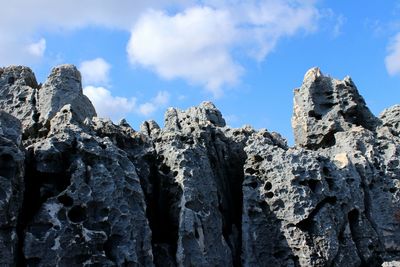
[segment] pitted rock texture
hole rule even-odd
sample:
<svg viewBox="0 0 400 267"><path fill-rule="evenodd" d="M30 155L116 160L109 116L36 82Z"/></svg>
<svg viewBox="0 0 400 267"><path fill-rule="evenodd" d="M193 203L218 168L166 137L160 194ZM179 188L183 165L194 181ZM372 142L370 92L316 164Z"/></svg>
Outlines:
<svg viewBox="0 0 400 267"><path fill-rule="evenodd" d="M368 129L373 130L379 122L366 106L365 102L350 77L346 77L342 80L336 80L322 74L319 68L312 68L306 74L302 86L294 91L294 108L292 122L296 144L312 149L316 149L331 146L335 144L335 140L334 135L336 132L347 131L354 125L358 125Z"/></svg>
<svg viewBox="0 0 400 267"><path fill-rule="evenodd" d="M92 105L82 91L80 74L73 65L62 65L53 69L47 81L38 85L32 71L26 67L16 66L0 68L0 265L13 266L397 266L400 261L400 110L399 105L386 109L378 118L371 113L349 77L341 81L323 75L317 67L308 71L300 88L296 89L292 122L296 144L292 147L277 133L245 127L237 129L228 128L220 111L209 101L184 111L170 107L165 114L164 128L153 121L145 121L137 132L123 119L117 125L108 119L98 118Z"/></svg>
<svg viewBox="0 0 400 267"><path fill-rule="evenodd" d="M18 245L20 240L17 234L18 228L18 219L22 205L24 189L24 181L25 167L24 163L25 155L21 146L21 125L18 119L0 110L0 241L0 265L5 266L11 266L17 263L17 255Z"/></svg>

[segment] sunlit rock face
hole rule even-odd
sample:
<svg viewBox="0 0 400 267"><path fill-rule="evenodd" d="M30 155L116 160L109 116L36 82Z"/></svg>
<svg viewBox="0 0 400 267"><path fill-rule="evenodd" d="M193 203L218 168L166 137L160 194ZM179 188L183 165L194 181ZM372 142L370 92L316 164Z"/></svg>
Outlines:
<svg viewBox="0 0 400 267"><path fill-rule="evenodd" d="M337 80L325 75L316 67L308 71L300 88L295 90L292 124L296 143L292 148L278 133L244 127L236 129L228 127L220 111L209 101L187 110L167 109L163 128L153 121L145 121L137 132L123 119L118 125L109 120L97 117L94 107L82 92L80 72L72 65L62 65L53 69L47 81L39 85L32 71L27 67L15 66L0 69L0 265L15 266L396 266L400 259L400 165L400 109L398 105L387 109L378 117L372 115L351 79Z"/></svg>

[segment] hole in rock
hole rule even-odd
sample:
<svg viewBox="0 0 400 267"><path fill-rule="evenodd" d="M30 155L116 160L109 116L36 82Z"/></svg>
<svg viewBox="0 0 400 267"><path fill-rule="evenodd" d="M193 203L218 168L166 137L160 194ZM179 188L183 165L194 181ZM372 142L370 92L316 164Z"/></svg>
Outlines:
<svg viewBox="0 0 400 267"><path fill-rule="evenodd" d="M165 164L162 164L160 168L160 169L164 175L166 175L171 171L170 167Z"/></svg>
<svg viewBox="0 0 400 267"><path fill-rule="evenodd" d="M272 184L270 182L266 182L264 186L264 190L268 191L272 189Z"/></svg>
<svg viewBox="0 0 400 267"><path fill-rule="evenodd" d="M254 161L257 162L262 162L263 160L263 158L259 155L255 155L254 157Z"/></svg>
<svg viewBox="0 0 400 267"><path fill-rule="evenodd" d="M104 244L103 247L105 253L108 259L109 259L114 262L116 262L118 259L118 254L117 249L120 243L123 238L122 236L115 234L114 234L110 236Z"/></svg>
<svg viewBox="0 0 400 267"><path fill-rule="evenodd" d="M69 207L73 205L73 199L69 196L66 194L62 194L64 195L60 195L57 199L58 201L64 205L64 206Z"/></svg>
<svg viewBox="0 0 400 267"><path fill-rule="evenodd" d="M311 110L308 112L308 116L315 118L316 120L320 120L322 119L322 115L318 114L313 110Z"/></svg>
<svg viewBox="0 0 400 267"><path fill-rule="evenodd" d="M16 165L14 160L12 156L8 154L4 154L0 156L0 176L10 179L14 177L16 172Z"/></svg>
<svg viewBox="0 0 400 267"><path fill-rule="evenodd" d="M298 228L305 232L307 232L311 231L314 226L314 218L325 205L335 205L337 201L337 198L334 196L331 196L324 198L322 201L318 203L314 209L308 216L306 219L304 219L295 225L298 227Z"/></svg>
<svg viewBox="0 0 400 267"><path fill-rule="evenodd" d="M299 184L305 186L309 187L312 192L315 193L317 189L318 184L319 186L319 181L317 180L312 179L308 180L300 181Z"/></svg>
<svg viewBox="0 0 400 267"><path fill-rule="evenodd" d="M84 221L87 217L86 212L86 208L82 206L74 206L68 211L68 215L67 215L70 221L74 223L79 223Z"/></svg>
<svg viewBox="0 0 400 267"><path fill-rule="evenodd" d="M322 140L321 143L320 143L323 148L331 147L335 145L336 144L336 140L334 134L336 133L332 132L330 132L326 134Z"/></svg>
<svg viewBox="0 0 400 267"><path fill-rule="evenodd" d="M258 173L258 171L250 167L248 168L244 171L247 171L245 172L251 175L254 175L252 174Z"/></svg>
<svg viewBox="0 0 400 267"><path fill-rule="evenodd" d="M11 76L11 77L8 78L8 83L9 85L13 85L15 81L15 78Z"/></svg>
<svg viewBox="0 0 400 267"><path fill-rule="evenodd" d="M274 193L272 192L268 192L266 195L267 198L273 198L274 197Z"/></svg>

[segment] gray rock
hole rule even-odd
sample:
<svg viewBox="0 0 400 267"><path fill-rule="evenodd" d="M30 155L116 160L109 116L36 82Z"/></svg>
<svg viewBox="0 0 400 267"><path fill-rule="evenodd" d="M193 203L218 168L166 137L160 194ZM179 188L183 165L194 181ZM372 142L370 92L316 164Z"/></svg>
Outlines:
<svg viewBox="0 0 400 267"><path fill-rule="evenodd" d="M28 147L33 156L32 164L28 178L39 184L35 192L30 192L40 200L32 215L33 217L27 224L24 243L24 254L28 265L51 266L140 266L151 266L153 261L151 242L151 234L145 214L146 206L139 179L134 166L124 151L117 148L108 137L100 137L90 134L96 131L86 130L79 125L81 118L73 110L70 105L66 105L54 116L50 123L51 127L47 138Z"/></svg>
<svg viewBox="0 0 400 267"><path fill-rule="evenodd" d="M72 65L61 65L52 69L51 73L45 83L43 84L38 93L38 110L40 114L39 121L42 125L48 124L53 117L64 105L69 104L71 105L75 112L78 120L82 121L86 118L91 118L97 115L96 114L95 110L89 99L82 93L81 76L76 67Z"/></svg>
<svg viewBox="0 0 400 267"><path fill-rule="evenodd" d="M166 254L165 258L170 259L178 266L229 266L240 264L240 239L241 197L242 167L245 156L243 148L247 138L254 130L250 129L236 130L220 128L226 124L220 113L213 104L206 102L197 107L182 111L175 109L169 109L165 116L165 128L153 136L157 161L156 167L159 171L153 176L153 198L157 198L159 205L149 206L154 211L153 218L150 217L150 222L158 221L169 222L162 225L153 222L153 240L156 244L155 256L156 260L161 250ZM157 128L148 123L144 132L152 133Z"/></svg>
<svg viewBox="0 0 400 267"><path fill-rule="evenodd" d="M282 136L264 129L257 131L250 126L234 129L227 127L220 111L209 101L183 111L172 107L166 111L164 129L153 121L145 121L137 132L124 119L115 125L111 120L96 117L92 104L82 93L79 72L71 65L63 65L55 68L43 86L38 85L31 70L25 67L9 67L0 69L0 188L0 265L16 266L299 266L396 266L400 260L400 130L400 105L387 109L377 118L371 113L349 77L341 81L322 75L318 68L312 69L306 74L301 88L295 91L293 119L296 146L290 148Z"/></svg>
<svg viewBox="0 0 400 267"><path fill-rule="evenodd" d="M387 261L389 262L384 262L382 265L382 267L400 267L400 261L389 261L391 262Z"/></svg>
<svg viewBox="0 0 400 267"><path fill-rule="evenodd" d="M244 168L245 176L243 184L243 259L246 266L379 266L385 260L398 259L400 239L398 218L397 214L400 201L398 197L398 180L400 176L398 171L399 141L396 130L396 118L397 106L382 113L382 122L371 114L349 78L341 82L322 75L318 69L312 69L306 75L301 89L295 92L294 116L292 120L297 146L289 149L280 146L266 133L259 132L250 138L246 147L247 160Z"/></svg>
<svg viewBox="0 0 400 267"><path fill-rule="evenodd" d="M313 68L306 73L301 88L294 90L294 105L292 123L296 144L313 149L317 149L321 147L328 147L335 144L334 133L342 131L346 131L354 125L359 125L371 130L375 128L379 121L369 110L350 77L345 77L342 81L331 78L322 74L319 68Z"/></svg>
<svg viewBox="0 0 400 267"><path fill-rule="evenodd" d="M393 135L398 136L400 135L400 105L396 105L394 106L389 108L383 111L380 115L380 119L382 120L382 124L384 127L388 127Z"/></svg>
<svg viewBox="0 0 400 267"><path fill-rule="evenodd" d="M18 219L23 202L25 166L24 163L25 155L20 147L21 133L21 124L17 119L1 110L0 113L0 266L12 266L16 264L18 259L19 248L18 225Z"/></svg>
<svg viewBox="0 0 400 267"><path fill-rule="evenodd" d="M36 109L37 99L37 92L38 86L36 79L32 70L26 67L18 66L12 66L4 68L0 68L0 109L5 111L19 119L22 124L25 136L34 135L37 127L38 114Z"/></svg>

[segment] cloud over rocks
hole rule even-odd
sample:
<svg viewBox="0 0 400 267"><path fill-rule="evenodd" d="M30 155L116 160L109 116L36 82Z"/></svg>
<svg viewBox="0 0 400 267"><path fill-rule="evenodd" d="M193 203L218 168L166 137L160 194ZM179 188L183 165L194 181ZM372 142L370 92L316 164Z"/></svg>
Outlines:
<svg viewBox="0 0 400 267"><path fill-rule="evenodd" d="M390 44L388 48L388 54L385 59L386 68L389 74L392 75L400 75L400 33L398 33L393 39Z"/></svg>
<svg viewBox="0 0 400 267"><path fill-rule="evenodd" d="M156 96L150 101L140 105L138 109L138 111L141 115L148 116L152 114L161 107L164 107L169 103L170 95L167 91L159 91Z"/></svg>
<svg viewBox="0 0 400 267"><path fill-rule="evenodd" d="M192 84L200 85L217 97L223 94L224 89L235 85L239 82L245 68L242 62L250 57L260 62L275 48L280 39L292 36L300 32L309 32L315 30L320 15L316 6L317 0L199 0L158 0L140 1L122 0L117 3L112 0L103 0L100 5L96 0L79 0L64 1L40 0L36 1L14 0L2 4L2 15L0 19L0 65L17 64L30 64L32 60L38 60L44 56L57 54L58 51L47 50L45 35L57 32L74 31L90 27L98 27L130 31L131 35L127 47L127 54L131 63L141 66L155 72L164 79L183 79ZM47 38L48 47L52 47L49 42L52 38ZM18 11L18 20L14 19Z"/></svg>
<svg viewBox="0 0 400 267"><path fill-rule="evenodd" d="M135 110L136 106L136 98L130 98L130 99L123 97L113 96L110 91L103 87L85 86L83 92L91 101L95 107L99 117L107 117L113 120L117 120L123 117L127 114Z"/></svg>
<svg viewBox="0 0 400 267"><path fill-rule="evenodd" d="M180 0L154 0L142 1L120 0L117 2L113 0L102 0L100 5L98 0L76 0L64 1L42 0L31 1L21 0L14 0L12 1L5 1L1 5L2 14L0 18L0 65L19 64L29 64L33 61L38 59L39 54L43 55L43 41L40 40L37 46L30 49L33 37L37 37L38 33L58 32L68 30L70 31L80 29L89 26L98 26L111 29L120 29L129 31L139 15L149 8L157 8L162 9L171 6L181 6L184 1Z"/></svg>
<svg viewBox="0 0 400 267"><path fill-rule="evenodd" d="M127 46L127 52L131 63L142 66L154 71L163 78L167 79L182 78L192 83L201 85L216 96L221 96L223 87L237 84L244 69L235 58L233 50L238 50L261 62L273 50L280 39L286 36L291 36L302 30L308 32L315 30L319 14L313 1L273 0L264 1L207 1L201 6L194 6L172 15L162 11L151 10L142 15L131 31L131 37Z"/></svg>
<svg viewBox="0 0 400 267"><path fill-rule="evenodd" d="M79 69L81 73L83 78L83 82L87 84L104 84L108 83L109 79L109 73L111 66L109 63L102 58L96 58L92 60L83 61L80 65Z"/></svg>
<svg viewBox="0 0 400 267"><path fill-rule="evenodd" d="M165 79L184 78L190 82L203 85L215 95L219 95L221 86L225 84L234 84L243 69L233 60L229 52L231 46L234 42L235 36L235 29L228 11L217 10L207 7L194 7L172 16L160 11L150 11L143 15L132 30L131 37L127 49L128 54L132 63L142 65L153 70Z"/></svg>
<svg viewBox="0 0 400 267"><path fill-rule="evenodd" d="M46 40L43 38L42 38L37 42L32 43L27 46L27 51L33 56L37 57L41 57L43 56L46 49Z"/></svg>
<svg viewBox="0 0 400 267"><path fill-rule="evenodd" d="M99 117L104 117L109 118L115 121L128 116L131 113L133 113L146 117L150 116L159 109L165 107L169 103L170 95L167 91L159 91L155 97L149 101L144 103L140 104L135 97L128 98L124 97L116 96L112 95L111 91L103 87L87 86L83 88L83 92L91 101L96 109L97 113Z"/></svg>

